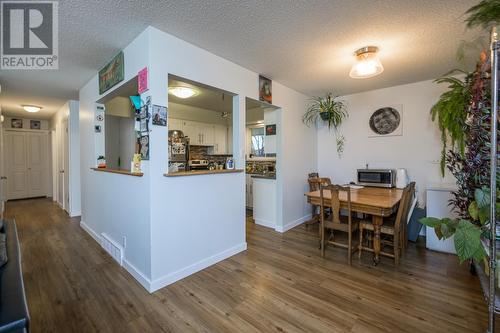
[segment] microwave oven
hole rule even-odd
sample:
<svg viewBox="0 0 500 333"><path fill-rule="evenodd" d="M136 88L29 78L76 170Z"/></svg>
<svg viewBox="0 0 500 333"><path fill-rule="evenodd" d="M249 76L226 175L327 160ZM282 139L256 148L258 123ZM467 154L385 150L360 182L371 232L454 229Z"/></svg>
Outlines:
<svg viewBox="0 0 500 333"><path fill-rule="evenodd" d="M390 188L395 186L396 176L396 170L392 169L357 169L357 184L365 186L381 187L385 187Z"/></svg>

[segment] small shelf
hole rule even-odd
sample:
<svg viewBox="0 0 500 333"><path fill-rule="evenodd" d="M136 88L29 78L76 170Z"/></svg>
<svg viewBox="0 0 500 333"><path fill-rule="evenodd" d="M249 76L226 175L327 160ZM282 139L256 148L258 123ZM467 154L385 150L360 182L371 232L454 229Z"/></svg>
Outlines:
<svg viewBox="0 0 500 333"><path fill-rule="evenodd" d="M473 263L475 271L480 281L481 288L483 292L484 297L487 303L488 303L489 297L489 276L487 276L483 268L480 264L475 261ZM495 299L495 312L496 314L500 314L500 292L498 288L496 288Z"/></svg>
<svg viewBox="0 0 500 333"><path fill-rule="evenodd" d="M138 177L142 177L143 175L143 173L133 173L127 170L118 169L100 168L91 168L91 170L102 172L112 173Z"/></svg>
<svg viewBox="0 0 500 333"><path fill-rule="evenodd" d="M170 173L165 173L164 176L167 177L177 177L190 176L203 175L216 174L237 173L241 173L245 171L242 169L224 169L222 170L203 170L189 171L185 171Z"/></svg>

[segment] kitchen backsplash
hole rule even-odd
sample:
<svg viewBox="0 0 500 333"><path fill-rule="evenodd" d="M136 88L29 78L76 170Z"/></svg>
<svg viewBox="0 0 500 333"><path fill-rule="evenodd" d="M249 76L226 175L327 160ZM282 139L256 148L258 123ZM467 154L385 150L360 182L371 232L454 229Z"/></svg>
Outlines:
<svg viewBox="0 0 500 333"><path fill-rule="evenodd" d="M259 160L255 161L251 160L246 162L246 173L258 174L271 173L275 173L276 167L276 161L270 160Z"/></svg>
<svg viewBox="0 0 500 333"><path fill-rule="evenodd" d="M214 155L210 154L210 150L214 149L212 147L204 146L190 145L190 160L207 160L210 162L225 163L225 162L227 158L228 157L233 155Z"/></svg>

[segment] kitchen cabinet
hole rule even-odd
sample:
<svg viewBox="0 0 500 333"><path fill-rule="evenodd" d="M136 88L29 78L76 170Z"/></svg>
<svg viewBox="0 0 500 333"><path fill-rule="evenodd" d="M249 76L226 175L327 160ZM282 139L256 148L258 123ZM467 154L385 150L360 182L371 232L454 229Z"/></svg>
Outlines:
<svg viewBox="0 0 500 333"><path fill-rule="evenodd" d="M178 129L182 130L185 136L189 137L191 145L214 146L214 133L215 129L213 124L200 123L200 122L185 120L170 118L169 120L170 122L169 129Z"/></svg>
<svg viewBox="0 0 500 333"><path fill-rule="evenodd" d="M227 126L215 125L214 128L214 154L227 154Z"/></svg>
<svg viewBox="0 0 500 333"><path fill-rule="evenodd" d="M227 130L227 139L226 144L227 150L226 148L227 154L233 154L233 128L231 125Z"/></svg>
<svg viewBox="0 0 500 333"><path fill-rule="evenodd" d="M170 118L168 120L168 130L183 130L182 121L178 119Z"/></svg>

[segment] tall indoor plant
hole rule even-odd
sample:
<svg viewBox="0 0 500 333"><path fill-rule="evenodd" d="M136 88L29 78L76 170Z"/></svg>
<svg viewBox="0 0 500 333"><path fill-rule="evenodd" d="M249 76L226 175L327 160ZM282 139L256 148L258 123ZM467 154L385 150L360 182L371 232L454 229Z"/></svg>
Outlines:
<svg viewBox="0 0 500 333"><path fill-rule="evenodd" d="M319 96L313 97L302 119L307 126L315 125L319 119L327 123L329 129L335 129L337 152L340 157L343 152L345 141L345 137L338 131L342 123L348 116L348 114L345 102L341 100L336 96L331 93L327 93L326 96Z"/></svg>
<svg viewBox="0 0 500 333"><path fill-rule="evenodd" d="M457 181L458 190L453 193L453 198L450 203L458 214L459 219L448 219L425 218L420 220L423 224L434 228L435 232L439 239L454 236L455 247L460 261L471 259L478 261L485 257L486 253L482 241L488 242L488 226L490 207L490 192L488 187L490 173L489 166L490 158L489 149L491 105L490 104L490 63L487 53L483 51L475 71L467 75L464 81L449 79L441 82L450 82L450 90L443 95L431 111L434 119L438 118L443 140L443 149L442 172L445 165L455 177ZM500 0L484 0L467 11L468 17L466 21L468 28L480 26L486 28L498 23L500 19ZM445 140L451 136L452 147L446 152ZM499 206L497 193L496 205Z"/></svg>

